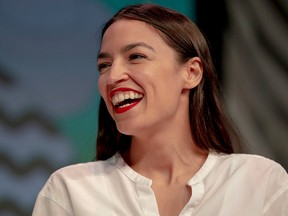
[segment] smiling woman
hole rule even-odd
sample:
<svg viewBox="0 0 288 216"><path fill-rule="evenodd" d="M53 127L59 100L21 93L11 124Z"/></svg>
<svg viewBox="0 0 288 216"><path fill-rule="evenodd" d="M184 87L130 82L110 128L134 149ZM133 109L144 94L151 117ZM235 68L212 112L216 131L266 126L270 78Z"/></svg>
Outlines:
<svg viewBox="0 0 288 216"><path fill-rule="evenodd" d="M100 73L98 84L102 98L100 103L96 161L89 163L74 165L56 171L50 178L38 196L33 213L34 216L57 215L162 215L224 215L271 216L288 214L288 175L280 165L268 159L259 156L243 154L234 154L234 146L240 143L240 139L226 116L221 100L217 80L207 42L195 24L183 15L175 11L157 5L145 4L129 6L119 11L103 28L101 46L98 57L98 68Z"/></svg>

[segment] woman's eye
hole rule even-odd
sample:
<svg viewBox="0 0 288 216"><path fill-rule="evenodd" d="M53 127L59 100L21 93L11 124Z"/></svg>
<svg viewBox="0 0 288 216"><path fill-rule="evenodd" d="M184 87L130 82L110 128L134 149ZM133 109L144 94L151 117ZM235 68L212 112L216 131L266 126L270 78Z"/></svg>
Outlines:
<svg viewBox="0 0 288 216"><path fill-rule="evenodd" d="M104 69L110 66L112 64L108 63L102 63L98 64L98 69L100 72Z"/></svg>
<svg viewBox="0 0 288 216"><path fill-rule="evenodd" d="M129 60L136 60L145 58L147 57L142 54L132 54L129 56Z"/></svg>

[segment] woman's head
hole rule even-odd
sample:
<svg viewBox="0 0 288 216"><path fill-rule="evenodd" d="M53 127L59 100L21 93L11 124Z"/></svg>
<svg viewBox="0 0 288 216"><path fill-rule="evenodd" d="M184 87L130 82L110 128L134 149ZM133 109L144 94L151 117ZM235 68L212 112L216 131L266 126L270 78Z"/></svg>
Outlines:
<svg viewBox="0 0 288 216"><path fill-rule="evenodd" d="M100 74L98 82L99 91L111 116L114 120L119 131L124 134L139 138L143 138L169 131L175 125L179 126L179 122L184 123L183 119L186 119L186 125L181 127L189 130L188 113L189 91L201 81L202 69L201 60L197 57L192 58L186 63L179 63L178 53L166 43L155 29L148 24L142 21L122 19L115 22L108 28L103 37L100 51L98 57L98 66Z"/></svg>
<svg viewBox="0 0 288 216"><path fill-rule="evenodd" d="M203 77L199 85L194 88L190 91L189 116L191 130L195 143L201 148L205 150L212 149L219 151L228 153L233 152L229 132L230 128L223 110L219 94L217 77L215 72L207 43L204 37L196 25L185 16L177 12L157 5L144 4L140 5L129 6L121 10L111 19L105 25L102 32L102 39L108 29L116 22L122 20L130 20L139 21L147 24L155 30L167 45L175 51L177 61L182 64L194 57L199 57L203 70ZM117 151L124 151L129 148L131 137L124 135L117 131L115 123L110 116L102 98L99 113L99 128L97 142L97 159L105 159L111 156Z"/></svg>

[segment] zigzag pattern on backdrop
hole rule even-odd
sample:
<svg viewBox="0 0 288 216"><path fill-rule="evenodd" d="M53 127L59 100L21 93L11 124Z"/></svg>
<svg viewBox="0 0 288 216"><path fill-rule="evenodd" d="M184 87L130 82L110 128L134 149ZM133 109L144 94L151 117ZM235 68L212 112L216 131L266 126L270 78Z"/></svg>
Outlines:
<svg viewBox="0 0 288 216"><path fill-rule="evenodd" d="M57 132L57 130L55 126L49 122L49 119L45 117L36 111L28 111L20 116L21 117L14 118L8 117L8 115L3 112L5 111L1 108L1 104L0 107L0 122L1 122L5 123L3 124L10 128L19 128L24 125L30 122L33 122L37 124L46 131L52 134L58 133Z"/></svg>
<svg viewBox="0 0 288 216"><path fill-rule="evenodd" d="M73 161L74 157L73 149L71 149L71 143L59 133L52 121L38 110L28 110L24 108L16 116L10 109L7 113L6 103L0 100L0 190L0 215L23 216L31 215L32 209L37 195L52 172L63 166L67 165ZM0 85L1 89L6 88L12 89L17 83L13 77L4 72L0 66Z"/></svg>
<svg viewBox="0 0 288 216"><path fill-rule="evenodd" d="M50 174L61 166L67 165L67 157L63 156L64 160L62 160L61 155L53 155L54 152L61 152L66 155L71 155L67 147L67 151L63 145L69 146L66 140L66 144L52 127L46 125L51 125L43 120L35 121L35 119L36 114L28 115L25 114L17 119L13 119L13 120L5 118L5 122L1 117L1 122L2 124L0 128L3 132L5 126L11 134L7 133L7 132L3 135L8 134L6 139L0 132L0 169L1 175L0 180L4 182L5 186L1 184L3 188L0 188L0 213L7 212L12 213L15 215L30 215L34 200L30 200L28 204L23 195L18 195L17 192L23 190L25 195L30 192L35 194L35 198L40 189ZM34 132L41 133L37 135L39 142L32 144L33 140L29 140L25 141L25 136L20 134L24 132L25 135ZM39 130L40 131L31 129L26 131L24 130L33 122L35 128L35 122ZM44 180L40 183L36 183L31 186L31 181L34 181L38 179ZM49 142L46 136L53 137ZM20 139L13 138L13 136L17 137L19 133ZM21 152L26 149L26 151L22 155ZM44 144L40 144L42 139ZM32 115L32 119L28 117ZM26 191L27 188L31 188L30 189ZM29 151L29 145L31 149ZM37 145L39 145L37 150Z"/></svg>
<svg viewBox="0 0 288 216"><path fill-rule="evenodd" d="M53 166L46 160L40 157L36 157L32 159L26 163L22 164L18 163L12 159L8 156L1 152L0 153L0 164L4 165L8 169L15 175L20 176L25 175L30 172L32 172L37 169L41 169L50 174L54 171L55 171L55 166Z"/></svg>

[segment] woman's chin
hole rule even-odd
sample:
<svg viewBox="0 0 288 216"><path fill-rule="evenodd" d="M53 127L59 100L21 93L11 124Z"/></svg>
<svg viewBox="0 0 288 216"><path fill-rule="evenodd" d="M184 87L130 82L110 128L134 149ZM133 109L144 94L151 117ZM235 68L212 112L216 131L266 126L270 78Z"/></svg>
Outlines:
<svg viewBox="0 0 288 216"><path fill-rule="evenodd" d="M124 125L120 124L116 124L117 128L117 130L121 133L125 135L132 135L131 132L131 127L128 127Z"/></svg>
<svg viewBox="0 0 288 216"><path fill-rule="evenodd" d="M136 136L134 135L138 134L140 129L136 128L138 127L134 125L135 126L124 124L116 124L117 128L119 132L125 135L132 136Z"/></svg>

